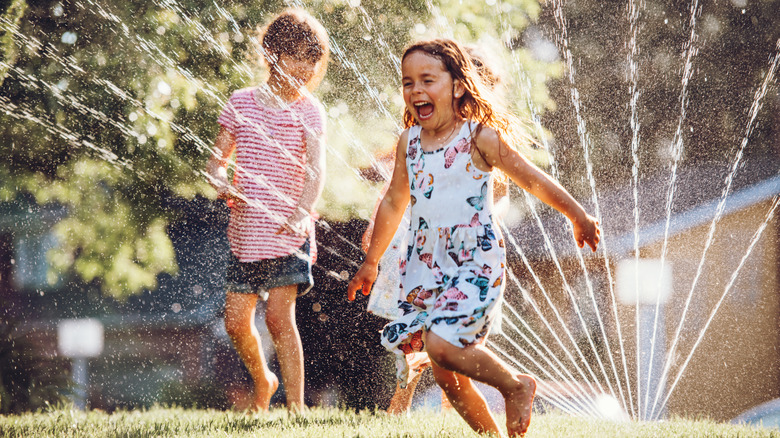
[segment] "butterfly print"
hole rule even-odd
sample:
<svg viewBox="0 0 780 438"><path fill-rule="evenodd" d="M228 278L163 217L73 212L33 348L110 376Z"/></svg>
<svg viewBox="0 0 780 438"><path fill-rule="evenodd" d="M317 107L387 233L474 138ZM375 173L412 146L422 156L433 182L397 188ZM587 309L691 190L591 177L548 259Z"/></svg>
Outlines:
<svg viewBox="0 0 780 438"><path fill-rule="evenodd" d="M456 145L448 147L445 151L444 155L445 159L445 164L444 166L446 170L452 165L458 153L469 152L470 148L470 143L466 141L463 137Z"/></svg>
<svg viewBox="0 0 780 438"><path fill-rule="evenodd" d="M440 309L443 311L449 311L453 312L458 311L459 306L457 302L451 301L437 301L437 302L434 307L436 309Z"/></svg>
<svg viewBox="0 0 780 438"><path fill-rule="evenodd" d="M459 320L461 318L457 317L437 317L432 320L432 324L436 324L440 322L444 322L448 325L452 325L456 324Z"/></svg>
<svg viewBox="0 0 780 438"><path fill-rule="evenodd" d="M479 247L480 247L482 251L488 251L492 249L492 245L491 240L484 236L478 235L477 236L477 243Z"/></svg>
<svg viewBox="0 0 780 438"><path fill-rule="evenodd" d="M463 247L466 245L462 242L458 251L456 252L450 252L448 253L458 266L462 266L464 262L472 261L474 252L476 248L474 248L467 250Z"/></svg>
<svg viewBox="0 0 780 438"><path fill-rule="evenodd" d="M409 146L407 152L407 157L412 160L416 159L417 149L418 151L417 145L420 141L420 137L416 137L412 139L411 139L409 143Z"/></svg>
<svg viewBox="0 0 780 438"><path fill-rule="evenodd" d="M427 240L427 236L423 233L418 232L416 237L415 240L415 248L418 254L420 254Z"/></svg>
<svg viewBox="0 0 780 438"><path fill-rule="evenodd" d="M477 268L471 269L472 273L478 276L490 277L492 273L492 269L489 265L485 264L483 264L482 268Z"/></svg>
<svg viewBox="0 0 780 438"><path fill-rule="evenodd" d="M486 224L484 227L484 235L477 235L477 242L479 247L484 251L489 251L492 247L492 241L495 240L495 235L490 224Z"/></svg>
<svg viewBox="0 0 780 438"><path fill-rule="evenodd" d="M480 196L475 196L467 198L467 202L478 211L482 211L483 210L488 188L487 182L484 182L481 188L481 192Z"/></svg>
<svg viewBox="0 0 780 438"><path fill-rule="evenodd" d="M433 254L431 253L423 253L419 255L419 259L424 262L425 262L429 269L433 268L432 267L433 261Z"/></svg>
<svg viewBox="0 0 780 438"><path fill-rule="evenodd" d="M443 298L449 300L464 300L469 297L466 295L456 287L452 287L445 291L442 295Z"/></svg>
<svg viewBox="0 0 780 438"><path fill-rule="evenodd" d="M467 327L474 324L477 321L485 316L488 305L475 309L471 316L464 322L463 327ZM485 335L484 334L480 334L482 335L477 335L477 340Z"/></svg>
<svg viewBox="0 0 780 438"><path fill-rule="evenodd" d="M417 286L407 297L407 301L416 306L422 309L426 309L427 307L423 300L430 298L433 294L431 290L426 289L422 289L422 286Z"/></svg>
<svg viewBox="0 0 780 438"><path fill-rule="evenodd" d="M422 339L422 331L415 332L398 347L404 354L410 354L416 351L422 351L424 348L424 343Z"/></svg>
<svg viewBox="0 0 780 438"><path fill-rule="evenodd" d="M399 339L400 331L404 330L408 325L404 323L397 323L395 324L391 324L385 327L383 331L383 337L387 338L389 342L394 342Z"/></svg>
<svg viewBox="0 0 780 438"><path fill-rule="evenodd" d="M434 176L430 173L426 176L422 177L419 181L418 187L423 193L426 198L430 199L433 190Z"/></svg>
<svg viewBox="0 0 780 438"><path fill-rule="evenodd" d="M415 307L410 303L405 301L400 301L398 305L398 307L403 313L403 315L406 315L415 311Z"/></svg>
<svg viewBox="0 0 780 438"><path fill-rule="evenodd" d="M422 291L423 287L422 286L418 286L415 288L407 295L406 300L409 303L413 303L420 291Z"/></svg>
<svg viewBox="0 0 780 438"><path fill-rule="evenodd" d="M449 282L450 278L448 275L444 274L437 262L435 262L431 268L434 277L437 284L444 284Z"/></svg>
<svg viewBox="0 0 780 438"><path fill-rule="evenodd" d="M466 166L466 172L469 173L473 173L472 168L473 166L476 170L476 166L474 166L472 162L468 162ZM471 176L475 180L480 180L486 176L485 174L477 173Z"/></svg>
<svg viewBox="0 0 780 438"><path fill-rule="evenodd" d="M478 287L480 291L479 296L480 301L485 301L487 294L489 290L489 278L479 275L475 277L467 278L466 281Z"/></svg>
<svg viewBox="0 0 780 438"><path fill-rule="evenodd" d="M410 169L409 173L411 182L410 185L410 190L414 190L416 185L418 185L417 181L422 177L424 165L424 160L422 155L420 159L414 162L410 165Z"/></svg>

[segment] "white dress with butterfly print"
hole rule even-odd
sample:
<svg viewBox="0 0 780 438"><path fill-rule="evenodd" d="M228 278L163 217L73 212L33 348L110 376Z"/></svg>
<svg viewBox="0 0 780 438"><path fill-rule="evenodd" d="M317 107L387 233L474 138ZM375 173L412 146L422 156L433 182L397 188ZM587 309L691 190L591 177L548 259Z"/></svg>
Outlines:
<svg viewBox="0 0 780 438"><path fill-rule="evenodd" d="M398 379L405 385L408 373L404 354L424 350L422 330L431 331L456 346L464 347L483 340L500 312L505 266L505 252L504 243L493 217L492 173L477 169L471 158L471 135L477 124L464 123L455 139L445 147L433 152L422 152L419 126L410 127L406 160L411 194L411 213L406 254L401 261L401 283L403 300L399 301L399 308L403 314L383 328L382 344L397 355Z"/></svg>

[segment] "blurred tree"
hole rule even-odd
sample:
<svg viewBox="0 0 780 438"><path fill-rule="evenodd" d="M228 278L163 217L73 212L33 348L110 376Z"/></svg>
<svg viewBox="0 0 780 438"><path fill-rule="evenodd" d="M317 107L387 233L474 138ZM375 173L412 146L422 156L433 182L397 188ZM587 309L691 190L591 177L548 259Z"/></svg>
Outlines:
<svg viewBox="0 0 780 438"><path fill-rule="evenodd" d="M631 33L627 2L580 1L564 3L559 11L566 20L567 46L571 50L575 72L573 85L567 77L551 80L549 86L558 111L544 113L543 124L554 133L557 158L565 184L584 194L589 190L583 179L583 157L572 100L572 86L576 87L592 148L592 159L599 189L603 192L630 181L632 171L628 50ZM686 117L681 130L683 147L680 166L721 165L725 171L744 137L753 96L767 74L770 57L775 54L780 36L780 0L751 1L731 0L716 2L699 2L695 19L691 76L687 91ZM691 2L644 0L639 10L636 64L638 68L638 102L640 179L668 170L673 160L671 145L680 120L684 65L691 32ZM780 130L775 118L780 111L776 85L765 98L748 145L745 159L777 160L777 134ZM554 2L543 10L539 23L550 40L559 42L563 32L556 19L555 6L562 2ZM530 31L524 36L526 45L533 35Z"/></svg>
<svg viewBox="0 0 780 438"><path fill-rule="evenodd" d="M13 39L13 32L9 30L18 25L26 9L27 5L24 0L0 0L0 22L3 26L0 29L0 84L1 86L8 68L16 62L17 47Z"/></svg>
<svg viewBox="0 0 780 438"><path fill-rule="evenodd" d="M38 410L59 405L66 402L66 397L73 389L67 373L67 359L61 358L41 358L34 354L35 350L31 343L28 335L18 333L15 329L18 322L13 322L6 319L0 321L0 414L6 415Z"/></svg>
<svg viewBox="0 0 780 438"><path fill-rule="evenodd" d="M70 272L100 287L105 294L120 298L155 286L157 274L176 271L174 255L165 227L176 215L171 199L214 195L202 172L216 132L219 111L232 90L260 83L264 72L255 60L254 29L289 4L304 6L320 19L331 34L332 54L328 75L318 91L329 114L327 189L318 211L329 221L368 216L379 190L359 178L358 167L369 165L376 152L394 145L402 106L399 90L400 54L409 41L433 34L432 30L452 28L463 41L484 43L496 55L532 73L535 106L550 107L543 81L561 67L532 58L524 49L511 53L504 41L515 41L541 11L537 0L510 0L487 7L449 0L422 2L395 0L317 0L306 2L263 1L259 2L232 1L220 3L186 0L107 2L99 1L33 0L17 28L4 18L0 31L12 36L18 56L15 63L6 62L6 79L0 87L0 152L6 157L0 165L0 202L12 202L24 194L32 194L38 203L58 203L67 206L70 215L55 226L61 245L48 257L59 273Z"/></svg>

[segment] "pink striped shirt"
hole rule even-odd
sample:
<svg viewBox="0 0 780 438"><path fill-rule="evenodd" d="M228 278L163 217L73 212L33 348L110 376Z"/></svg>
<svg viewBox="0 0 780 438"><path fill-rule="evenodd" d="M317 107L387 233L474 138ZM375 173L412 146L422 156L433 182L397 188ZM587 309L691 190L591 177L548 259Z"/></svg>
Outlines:
<svg viewBox="0 0 780 438"><path fill-rule="evenodd" d="M231 210L228 232L228 238L232 252L241 263L287 256L303 245L306 237L287 234L275 234L285 220L293 214L304 185L306 162L306 131L315 136L323 136L325 118L324 109L318 101L312 98L302 97L285 108L276 108L261 104L256 95L256 88L246 88L234 92L228 101L217 122L232 134L236 143L236 167L233 184L249 199L250 203L238 203ZM316 244L313 225L309 237L312 259L316 260Z"/></svg>

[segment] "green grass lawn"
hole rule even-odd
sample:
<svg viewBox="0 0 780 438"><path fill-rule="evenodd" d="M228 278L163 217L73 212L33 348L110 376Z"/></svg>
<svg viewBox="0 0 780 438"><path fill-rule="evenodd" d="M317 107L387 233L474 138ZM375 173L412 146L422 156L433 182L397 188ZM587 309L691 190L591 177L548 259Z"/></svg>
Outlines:
<svg viewBox="0 0 780 438"><path fill-rule="evenodd" d="M288 414L283 408L264 415L252 415L236 412L172 408L155 408L150 410L126 411L109 414L95 411L55 410L47 412L14 416L0 416L0 437L58 437L274 437L319 438L344 437L477 437L453 411L445 413L418 411L408 416L392 416L379 412L356 412L334 409L312 409L303 414ZM651 423L624 422L619 423L554 414L544 414L533 417L527 438L622 437L780 437L780 431L722 424L708 421L677 420Z"/></svg>

